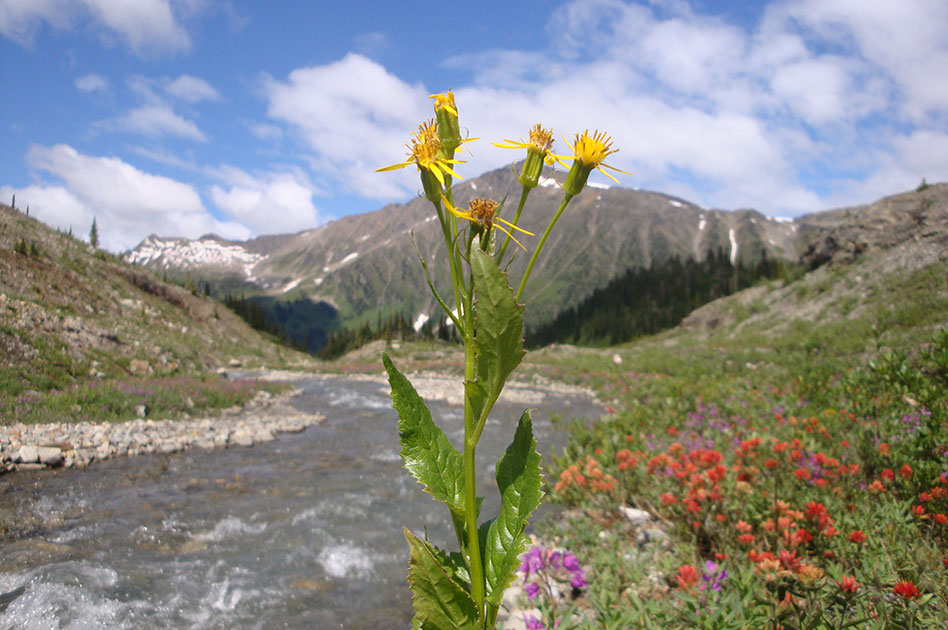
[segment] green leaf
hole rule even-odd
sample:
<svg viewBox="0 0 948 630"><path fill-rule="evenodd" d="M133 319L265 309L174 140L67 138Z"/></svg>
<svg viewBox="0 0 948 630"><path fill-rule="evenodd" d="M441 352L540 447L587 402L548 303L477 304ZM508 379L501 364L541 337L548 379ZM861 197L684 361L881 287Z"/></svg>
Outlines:
<svg viewBox="0 0 948 630"><path fill-rule="evenodd" d="M474 303L476 368L478 388L472 391L472 385L466 385L466 392L474 405L476 423L482 423L499 396L508 376L520 363L525 353L523 349L523 305L518 304L513 292L508 285L507 276L490 255L477 248L472 253L470 264L477 296Z"/></svg>
<svg viewBox="0 0 948 630"><path fill-rule="evenodd" d="M400 433L401 455L406 468L433 498L449 505L450 510L464 516L464 484L462 456L442 431L432 420L430 412L407 378L398 371L387 354L383 353L382 359L389 376L393 405L399 416L398 428Z"/></svg>
<svg viewBox="0 0 948 630"><path fill-rule="evenodd" d="M498 462L496 469L496 479L502 498L502 503L499 515L489 526L485 547L485 570L488 594L487 599L494 606L500 606L504 591L510 583L519 564L519 556L526 550L528 538L523 532L529 518L539 505L543 495L540 459L532 432L532 421L529 409L521 416L514 439Z"/></svg>
<svg viewBox="0 0 948 630"><path fill-rule="evenodd" d="M405 529L404 533L410 547L409 582L412 592L412 602L415 613L414 627L426 628L475 630L479 625L477 606L465 589L451 578L454 568L443 566L441 562L447 558L445 554L436 550L429 544Z"/></svg>

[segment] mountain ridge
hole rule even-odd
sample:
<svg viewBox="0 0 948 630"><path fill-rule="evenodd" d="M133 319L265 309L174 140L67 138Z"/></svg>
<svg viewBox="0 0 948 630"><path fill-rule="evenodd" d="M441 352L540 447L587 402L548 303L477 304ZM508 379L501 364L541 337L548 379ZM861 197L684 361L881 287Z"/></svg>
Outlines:
<svg viewBox="0 0 948 630"><path fill-rule="evenodd" d="M437 262L443 256L440 229L431 203L419 198L400 204L389 204L372 212L348 216L312 229L286 235L267 235L241 242L208 239L193 241L147 239L125 257L160 273L191 274L210 283L216 292L239 292L273 301L304 299L333 305L343 325L374 323L377 318L400 313L412 321L439 317L439 308L429 294L417 258L420 253L428 261L437 290L447 290L447 274ZM734 259L755 260L764 252L770 257L796 261L799 255L796 223L747 209L732 211L705 208L676 196L627 188L591 186L573 200L549 240L545 254L536 265L526 297L531 303L527 326L552 319L563 307L573 305L626 270L675 256L700 258L723 247ZM477 195L511 200L519 198L520 185L509 165L454 184L455 204L461 207ZM555 172L529 195L520 224L539 235L557 207L562 194L553 182L561 183L566 174ZM189 250L200 246L231 252L232 260L199 264L202 253ZM514 279L522 275L527 256L518 255L508 269ZM528 249L536 243L537 237L525 237L522 242Z"/></svg>

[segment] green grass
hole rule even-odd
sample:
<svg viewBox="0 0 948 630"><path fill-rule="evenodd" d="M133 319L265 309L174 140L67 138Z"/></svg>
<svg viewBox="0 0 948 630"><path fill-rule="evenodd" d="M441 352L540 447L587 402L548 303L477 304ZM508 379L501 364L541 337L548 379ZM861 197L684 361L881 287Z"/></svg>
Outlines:
<svg viewBox="0 0 948 630"><path fill-rule="evenodd" d="M581 612L559 628L844 628L944 628L948 613L948 293L944 287L945 263L876 283L864 297L845 297L849 319L827 313L813 321L796 319L783 328L721 330L701 341L678 330L605 352L579 352L564 358L548 352L533 355L530 366L544 374L593 387L615 410L599 422L574 422L568 447L556 455L546 474L553 499L569 509L570 519L541 525L541 535L576 554L586 569L589 587L575 603ZM624 504L648 509L672 538L642 546L616 508ZM686 564L700 576L728 570L720 592L701 589L702 579L689 587L678 578ZM713 450L723 469L701 465L679 479L669 465L684 467ZM921 594L903 598L895 585L910 581ZM862 586L852 593L841 589L842 576L850 576ZM825 508L830 531L807 513ZM867 541L854 543L848 536L859 529ZM833 463L859 466L841 474ZM845 283L849 276L839 271L832 281ZM631 455L636 466L619 467Z"/></svg>
<svg viewBox="0 0 948 630"><path fill-rule="evenodd" d="M16 395L0 394L0 424L22 423L27 424L57 422L118 422L136 419L136 406L145 405L149 419L167 419L212 414L223 408L244 405L260 391L275 393L288 389L287 384L249 379L175 377L171 378L141 378L94 380L46 391L26 391Z"/></svg>

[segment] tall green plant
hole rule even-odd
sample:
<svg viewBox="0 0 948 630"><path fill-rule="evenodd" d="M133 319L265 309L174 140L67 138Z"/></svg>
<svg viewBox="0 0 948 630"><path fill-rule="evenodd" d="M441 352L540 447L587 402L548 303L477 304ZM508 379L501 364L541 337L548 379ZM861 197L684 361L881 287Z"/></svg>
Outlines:
<svg viewBox="0 0 948 630"><path fill-rule="evenodd" d="M436 291L423 255L418 255L433 295L457 330L465 348L464 395L464 445L460 452L433 420L422 398L385 353L381 356L390 381L392 401L399 416L401 455L408 470L428 493L448 507L460 551L449 554L405 529L410 550L409 581L413 594L414 628L430 628L494 629L504 591L510 583L529 540L524 532L528 520L542 500L542 474L529 409L521 415L513 441L496 465L496 479L502 503L497 517L480 522L481 497L476 496L475 452L490 413L509 377L523 359L523 305L519 303L532 271L548 237L571 199L582 191L592 170L616 169L603 163L615 150L605 132L585 133L575 135L571 155L554 155L552 131L535 124L527 142L506 140L495 146L526 150L527 154L519 179L523 190L512 222L500 217L503 204L487 198L472 199L467 209L455 208L452 187L456 165L463 162L454 157L470 139L461 138L454 94L450 91L433 97L435 117L421 124L410 140L408 160L377 170L388 171L416 165L425 196L434 206L440 223L453 294L445 297ZM516 292L511 287L506 270L510 241L525 249L513 233L534 236L519 225L527 195L538 185L543 166L556 161L569 168L560 205L533 251Z"/></svg>

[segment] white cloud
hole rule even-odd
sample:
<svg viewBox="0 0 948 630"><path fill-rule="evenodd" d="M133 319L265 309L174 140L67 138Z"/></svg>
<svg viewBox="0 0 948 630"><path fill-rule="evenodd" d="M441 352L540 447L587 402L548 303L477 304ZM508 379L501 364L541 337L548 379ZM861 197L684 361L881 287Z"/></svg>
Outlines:
<svg viewBox="0 0 948 630"><path fill-rule="evenodd" d="M195 103L205 100L209 100L213 101L220 100L220 95L212 86L202 79L187 75L183 75L166 85L165 90L171 95L181 100L191 103Z"/></svg>
<svg viewBox="0 0 948 630"><path fill-rule="evenodd" d="M76 88L85 93L90 93L100 91L109 91L109 80L102 76L97 74L88 74L74 80Z"/></svg>
<svg viewBox="0 0 948 630"><path fill-rule="evenodd" d="M186 119L176 113L168 106L159 104L143 106L132 110L123 116L101 122L98 126L109 130L122 131L141 134L150 137L173 136L203 142L207 139L194 122Z"/></svg>
<svg viewBox="0 0 948 630"><path fill-rule="evenodd" d="M248 238L251 230L236 222L216 220L204 207L199 195L192 186L166 177L146 173L117 158L84 155L67 145L48 147L34 145L26 156L31 168L50 174L62 183L42 183L15 190L19 205L31 205L31 214L61 229L73 228L74 232L86 232L94 215L103 246L114 251L122 251L132 247L152 233L170 236L197 237L208 232L215 232L229 238Z"/></svg>
<svg viewBox="0 0 948 630"><path fill-rule="evenodd" d="M549 22L550 50L489 50L453 56L443 63L447 68L471 74L472 80L455 88L463 125L485 140L472 144L468 163L457 167L462 175L473 175L520 157L488 145L486 141L522 137L535 121L556 129L559 151L566 152L558 136L587 128L608 130L620 151L608 161L635 174L623 183L662 190L692 190L700 203L722 207L752 206L780 215L814 211L830 198L834 180L853 193L846 178L860 171L866 183L899 161L921 162L895 181L919 180L917 172L938 173L940 132L948 115L948 82L941 76L948 65L948 4L940 0L843 0L831 4L815 0L784 0L773 3L755 28L740 28L723 20L696 15L684 2L654 2L651 7L614 0L580 0L560 6ZM367 60L351 56L333 65L294 71L286 83L269 83L270 116L302 127L319 166L331 154L339 172L380 197L392 193L338 138L363 138L381 153L386 136L398 148L431 109L413 115L427 90L407 85ZM315 94L342 68L352 65L386 78L403 115L384 122L356 106L351 116L337 117L326 111L348 103ZM909 155L888 121L892 112L900 112L916 153ZM419 188L413 167L389 182L408 193ZM311 124L306 119L330 121L333 133ZM373 182L349 175L360 167ZM387 89L368 96L384 103ZM378 161L399 162L399 154ZM811 189L817 169L820 182Z"/></svg>
<svg viewBox="0 0 948 630"><path fill-rule="evenodd" d="M313 153L314 169L332 176L343 190L377 198L394 196L416 188L404 175L387 178L378 176L373 172L375 168L403 160L403 146L416 126L427 114L429 106L425 100L428 94L421 85L409 85L388 72L380 65L360 55L350 54L340 61L326 65L293 70L285 82L266 77L263 88L268 100L268 114L271 118L291 125L297 129Z"/></svg>
<svg viewBox="0 0 948 630"><path fill-rule="evenodd" d="M80 0L1 0L0 5L0 32L23 45L31 46L36 34L44 22L59 30L71 30L89 20L107 28L101 33L107 36L107 40L117 38L121 40L136 54L145 56L159 53L188 51L191 45L188 34L175 18L168 0Z"/></svg>
<svg viewBox="0 0 948 630"><path fill-rule="evenodd" d="M311 200L316 190L301 171L289 169L253 175L232 167L223 167L217 171L218 177L225 182L225 186L215 185L211 187L211 197L217 207L235 220L252 228L255 233L280 233L293 232L316 227L321 223L318 211Z"/></svg>

